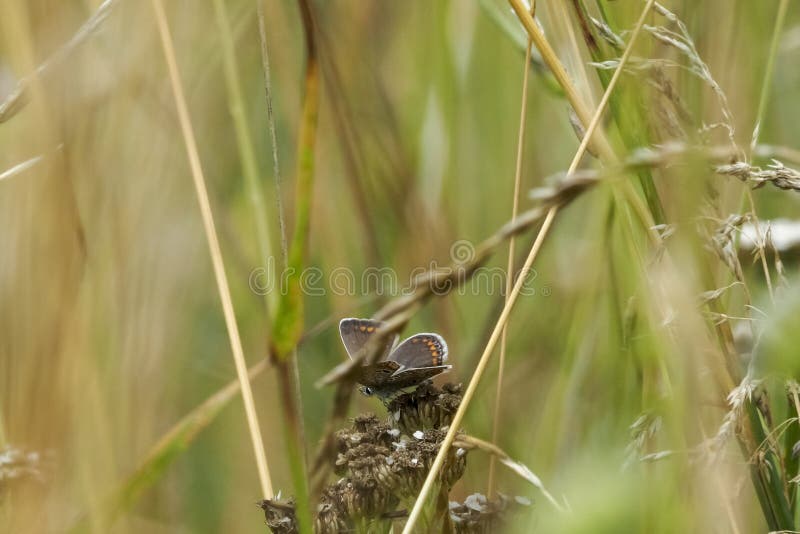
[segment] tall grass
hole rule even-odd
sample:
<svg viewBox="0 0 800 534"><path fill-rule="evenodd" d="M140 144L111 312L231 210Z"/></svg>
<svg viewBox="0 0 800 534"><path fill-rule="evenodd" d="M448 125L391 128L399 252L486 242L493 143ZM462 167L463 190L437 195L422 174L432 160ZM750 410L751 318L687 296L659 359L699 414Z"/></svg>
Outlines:
<svg viewBox="0 0 800 534"><path fill-rule="evenodd" d="M387 416L381 402L358 395L335 327L343 316L377 317L402 334L439 331L450 346L451 381L464 383L464 396L450 428L436 428L436 449L394 511L395 530L426 531L452 500L460 502L442 524L457 531L477 492L530 498L530 513L510 515L502 530L525 532L755 532L800 530L797 483L800 428L797 245L775 220L797 221L800 175L796 60L799 13L787 0L683 2L536 1L535 21L524 2L289 2L241 0L164 4L163 17L149 2L8 0L0 8L0 532L266 532L262 512L253 504L263 496L293 497L300 528L308 531L342 453L334 431L356 432L347 419L368 411ZM452 444L471 451L449 495L435 488ZM201 217L192 180L201 168L208 199ZM196 158L186 159L187 120L195 133ZM174 62L164 50L164 23L170 28ZM495 344L502 345L502 378L493 364ZM179 76L185 114L172 95ZM397 273L395 288L384 282L385 267Z"/></svg>

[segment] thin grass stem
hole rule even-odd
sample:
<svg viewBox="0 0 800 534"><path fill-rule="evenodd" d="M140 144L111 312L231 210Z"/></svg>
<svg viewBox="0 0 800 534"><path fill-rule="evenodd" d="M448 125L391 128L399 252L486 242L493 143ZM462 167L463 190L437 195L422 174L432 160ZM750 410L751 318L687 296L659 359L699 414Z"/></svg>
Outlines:
<svg viewBox="0 0 800 534"><path fill-rule="evenodd" d="M265 98L273 164L273 175L280 233L282 258L284 269L288 264L288 256L287 235L285 221L285 215L282 197L282 181L278 153L278 146L273 107L270 64L266 33L264 9L264 0L256 0L259 31L259 37L264 79Z"/></svg>
<svg viewBox="0 0 800 534"><path fill-rule="evenodd" d="M193 129L185 98L168 22L161 0L152 0L163 51L169 73L171 86L198 200L215 276L216 283L221 301L233 357L241 390L262 493L267 500L273 497L273 490L265 451L246 365L221 251Z"/></svg>
<svg viewBox="0 0 800 534"><path fill-rule="evenodd" d="M548 212L531 250L520 272L513 289L504 307L464 394L459 408L453 418L448 431L420 492L403 530L403 534L410 534L423 509L426 500L435 482L450 447L457 433L469 404L474 394L481 377L498 340L503 326L506 322L524 284L546 236L559 209L559 206L553 206Z"/></svg>
<svg viewBox="0 0 800 534"><path fill-rule="evenodd" d="M518 212L524 147L527 110L527 98L529 74L529 66L532 49L532 42L529 37L525 56L520 111L520 118L516 158L511 222L515 222ZM499 426L502 398L503 379L505 370L507 331L508 326L504 325L501 336L495 398L492 422L492 442L496 443L498 439ZM506 302L513 286L515 249L515 238L513 235L509 240L505 290ZM487 494L490 500L495 496L495 477L497 458L491 456L488 471ZM532 3L531 10L533 15L535 8L535 3Z"/></svg>
<svg viewBox="0 0 800 534"><path fill-rule="evenodd" d="M224 75L227 88L229 109L231 114L248 197L253 211L260 262L265 262L265 268L269 269L270 263L266 261L271 255L271 246L267 222L268 218L259 177L258 164L247 118L236 58L235 46L224 0L214 0L213 4L220 34ZM268 304L268 310L274 312L277 306L276 294L268 291L264 296ZM274 273L268 273L269 278L274 280Z"/></svg>

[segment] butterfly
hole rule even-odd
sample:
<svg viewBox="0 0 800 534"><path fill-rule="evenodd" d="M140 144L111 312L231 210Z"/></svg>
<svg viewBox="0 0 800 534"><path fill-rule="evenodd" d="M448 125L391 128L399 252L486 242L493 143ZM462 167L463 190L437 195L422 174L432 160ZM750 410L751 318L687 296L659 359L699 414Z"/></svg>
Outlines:
<svg viewBox="0 0 800 534"><path fill-rule="evenodd" d="M453 365L446 365L448 349L444 339L440 335L433 333L421 333L410 337L396 346L399 335L393 333L381 349L380 357L375 364L360 366L356 379L361 385L361 392L368 396L375 394L382 399L386 399L401 391L418 385L427 380L451 369ZM367 319L347 318L340 321L339 328L341 339L350 357L354 358L384 323Z"/></svg>

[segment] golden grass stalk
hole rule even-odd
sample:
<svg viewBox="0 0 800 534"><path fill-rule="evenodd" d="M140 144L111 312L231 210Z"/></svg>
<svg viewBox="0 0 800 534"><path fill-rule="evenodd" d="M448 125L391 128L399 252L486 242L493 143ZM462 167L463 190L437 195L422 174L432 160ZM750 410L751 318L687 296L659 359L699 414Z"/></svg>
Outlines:
<svg viewBox="0 0 800 534"><path fill-rule="evenodd" d="M579 120L586 129L593 118L574 84L552 48L533 19L521 0L508 0L520 21L527 31L530 38L539 51L543 60L551 70L556 79L563 89ZM625 199L633 209L634 214L638 219L652 243L656 245L660 244L660 238L656 232L652 230L654 223L653 216L640 197L633 189L630 183L623 182L621 189ZM611 145L602 128L598 128L596 134L592 136L592 152L597 153L604 165L616 164L618 159Z"/></svg>
<svg viewBox="0 0 800 534"><path fill-rule="evenodd" d="M523 68L522 95L520 109L520 119L516 157L513 195L512 202L512 224L516 219L518 212L526 122L528 82L530 69L529 67L532 49L532 42L529 37L527 45ZM502 403L502 395L503 379L505 368L507 333L507 323L502 329L495 398L492 423L492 442L496 443L498 438L500 414ZM509 240L505 288L506 302L512 289L515 252L515 238L513 235ZM488 470L487 495L490 500L494 497L495 485L496 457L491 456ZM535 2L531 2L531 14L535 13Z"/></svg>
<svg viewBox="0 0 800 534"><path fill-rule="evenodd" d="M554 206L549 210L535 241L529 253L490 337L463 397L462 403L455 415L445 438L417 499L402 534L410 534L422 511L424 504L441 468L447 452L453 441L481 377L488 363L491 354L499 338L502 327L506 322L535 259L558 211L558 207Z"/></svg>
<svg viewBox="0 0 800 534"><path fill-rule="evenodd" d="M217 286L221 301L236 371L242 393L248 426L256 460L258 474L262 492L265 498L273 498L273 490L263 443L239 333L219 242L217 235L196 142L185 98L169 27L161 0L152 0L153 7L164 54L168 69L171 85L200 209L213 267Z"/></svg>
<svg viewBox="0 0 800 534"><path fill-rule="evenodd" d="M558 206L553 206L548 212L535 241L530 251L512 291L509 296L465 392L461 403L455 415L445 438L406 523L402 534L410 534L422 511L425 502L438 475L449 448L452 444L463 418L504 326L516 301L520 291L558 211ZM585 134L569 168L567 175L574 172L583 156L598 125L610 97L629 57L647 15L656 0L649 0L634 28L627 47L620 60L619 65L610 81L594 115L588 123ZM521 5L520 0L510 0L519 16ZM521 11L532 21L529 13L523 9ZM531 38L535 40L531 32Z"/></svg>

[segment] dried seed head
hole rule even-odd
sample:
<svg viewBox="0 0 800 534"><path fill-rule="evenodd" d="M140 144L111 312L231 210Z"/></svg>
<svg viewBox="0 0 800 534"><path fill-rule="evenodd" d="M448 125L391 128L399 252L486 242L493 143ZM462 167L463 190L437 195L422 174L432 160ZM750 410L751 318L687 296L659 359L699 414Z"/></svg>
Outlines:
<svg viewBox="0 0 800 534"><path fill-rule="evenodd" d="M461 402L461 384L447 383L440 389L426 382L410 393L400 394L389 402L387 406L388 411L395 416L389 421L405 434L413 435L414 432L440 428L450 423Z"/></svg>
<svg viewBox="0 0 800 534"><path fill-rule="evenodd" d="M293 534L298 532L297 522L295 512L295 505L293 500L268 499L263 500L258 503L264 512L267 525L274 534Z"/></svg>
<svg viewBox="0 0 800 534"><path fill-rule="evenodd" d="M517 497L511 498L502 494L498 494L497 499L489 501L484 495L477 493L467 497L463 503L450 502L450 514L456 533L463 534L489 533L500 531L512 514L521 512L530 506L530 500L524 497Z"/></svg>
<svg viewBox="0 0 800 534"><path fill-rule="evenodd" d="M393 489L401 499L414 498L419 492L446 435L446 431L435 429L426 432L419 438L405 442L405 446L394 451L391 455L392 462L388 467L392 474L391 478L394 485ZM466 455L457 453L456 449L451 449L439 474L439 482L446 488L452 487L463 475L466 465Z"/></svg>
<svg viewBox="0 0 800 534"><path fill-rule="evenodd" d="M374 478L353 479L345 478L325 488L320 501L325 510L318 513L318 523L324 523L324 528L331 528L335 527L339 530L326 530L320 528L320 532L338 532L342 530L352 529L355 524L371 519L378 519L385 513L392 511L396 506L398 501L384 485ZM343 524L346 528L342 529Z"/></svg>
<svg viewBox="0 0 800 534"><path fill-rule="evenodd" d="M401 394L389 402L389 423L382 422L373 414L363 414L354 419L350 428L339 430L335 435L337 454L333 471L342 478L323 490L315 519L315 532L328 533L357 530L361 528L374 529L377 524L389 521L386 515L396 509L401 499L412 499L418 494L446 435L448 426L461 401L461 385L447 384L441 390L429 384L423 384L414 392ZM275 501L263 501L262 505L273 532L290 533L296 528L293 505L288 509L275 506ZM449 488L463 475L466 464L466 451L451 448L439 476L439 481L444 488Z"/></svg>

